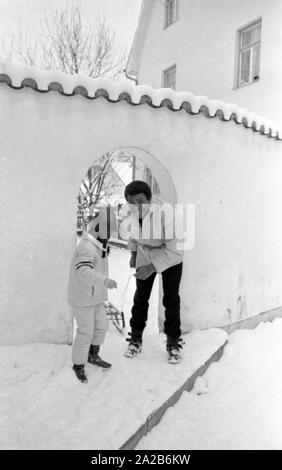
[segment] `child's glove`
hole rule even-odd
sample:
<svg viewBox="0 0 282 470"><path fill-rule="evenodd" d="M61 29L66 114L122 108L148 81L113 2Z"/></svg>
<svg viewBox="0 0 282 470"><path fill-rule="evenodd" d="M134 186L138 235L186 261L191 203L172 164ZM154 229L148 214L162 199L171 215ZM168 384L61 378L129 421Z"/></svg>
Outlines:
<svg viewBox="0 0 282 470"><path fill-rule="evenodd" d="M130 268L135 268L136 266L136 261L137 253L136 251L132 251L131 253L131 257L129 263Z"/></svg>
<svg viewBox="0 0 282 470"><path fill-rule="evenodd" d="M117 288L117 282L115 280L108 278L107 278L105 282L105 284L108 289L112 289Z"/></svg>

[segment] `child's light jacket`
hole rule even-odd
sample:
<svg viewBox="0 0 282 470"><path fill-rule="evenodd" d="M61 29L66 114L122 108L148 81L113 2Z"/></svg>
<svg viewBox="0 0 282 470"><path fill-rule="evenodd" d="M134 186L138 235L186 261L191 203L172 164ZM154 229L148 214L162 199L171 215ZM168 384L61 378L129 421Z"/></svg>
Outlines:
<svg viewBox="0 0 282 470"><path fill-rule="evenodd" d="M108 263L107 254L101 243L88 233L84 231L81 241L77 247L71 262L68 289L68 300L71 305L82 306L90 306L99 304L107 300L107 289L105 283L108 277ZM105 253L104 257L101 256Z"/></svg>

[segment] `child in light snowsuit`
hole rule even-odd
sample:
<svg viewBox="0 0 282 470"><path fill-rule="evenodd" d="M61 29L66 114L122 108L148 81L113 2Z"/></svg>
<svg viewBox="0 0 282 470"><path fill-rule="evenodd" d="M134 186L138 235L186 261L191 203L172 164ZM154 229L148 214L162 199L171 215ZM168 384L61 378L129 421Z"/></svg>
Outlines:
<svg viewBox="0 0 282 470"><path fill-rule="evenodd" d="M115 216L112 208L102 208L95 217L88 229L88 232L84 232L81 240L74 253L71 264L68 291L68 299L73 309L77 327L76 336L73 344L72 353L73 368L78 379L82 382L87 382L87 378L85 372L85 365L87 361L102 368L108 368L112 365L101 359L98 353L101 345L104 341L108 326L108 321L105 310L104 301L107 300L107 289L112 289L117 287L117 283L108 277L108 252L107 241L116 226Z"/></svg>

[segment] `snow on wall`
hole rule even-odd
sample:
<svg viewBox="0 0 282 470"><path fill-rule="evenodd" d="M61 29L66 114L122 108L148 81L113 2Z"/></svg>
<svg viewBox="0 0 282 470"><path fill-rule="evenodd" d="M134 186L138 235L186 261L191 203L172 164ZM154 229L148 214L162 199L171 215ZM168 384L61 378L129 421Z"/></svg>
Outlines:
<svg viewBox="0 0 282 470"><path fill-rule="evenodd" d="M31 68L16 68L3 64L0 78L11 85L0 84L1 192L2 199L1 218L3 222L1 252L2 263L0 309L0 343L4 344L48 341L58 343L70 342L72 337L72 318L66 299L66 292L69 264L75 244L76 213L78 188L85 173L95 160L107 152L123 148L135 149L139 156L153 166L162 194L166 199L196 205L196 246L186 253L181 291L183 330L225 325L282 305L282 256L280 248L282 233L281 208L282 192L281 177L282 171L281 142L276 138L265 138L261 132L251 132L248 128L218 119L207 119L198 114L194 115L184 109L173 113L169 108L174 100L182 101L180 95L166 90L155 91L146 87L147 99L141 107L127 104L134 98L121 99L119 93L127 87L128 94L133 84L106 85L104 80L100 82L101 96L93 101L75 93L70 97L58 92L58 84L71 95L75 83L81 85L80 77L66 77L56 72L39 72ZM170 100L170 104L155 108L151 101L161 94ZM96 94L97 83L84 78L84 90ZM47 91L50 81L58 83L47 93L38 93L33 88ZM212 103L206 99L204 109L212 113ZM137 86L140 97L146 93ZM27 83L23 77L34 79Z"/></svg>
<svg viewBox="0 0 282 470"><path fill-rule="evenodd" d="M277 124L258 115L231 103L225 103L219 100L211 100L205 96L196 96L186 91L180 93L168 88L154 89L147 85L135 86L132 81L126 80L115 83L105 78L101 78L93 79L81 74L71 76L67 75L60 71L46 71L40 70L34 67L12 64L5 62L0 63L0 82L5 82L14 88L21 88L27 86L42 92L47 92L51 90L55 90L65 95L71 95L80 94L91 99L103 96L109 100L114 102L124 100L134 105L147 103L155 107L165 106L174 111L185 109L188 113L197 114L201 112L208 117L217 117L224 121L234 120L235 122L253 130L278 139L282 139L282 131Z"/></svg>

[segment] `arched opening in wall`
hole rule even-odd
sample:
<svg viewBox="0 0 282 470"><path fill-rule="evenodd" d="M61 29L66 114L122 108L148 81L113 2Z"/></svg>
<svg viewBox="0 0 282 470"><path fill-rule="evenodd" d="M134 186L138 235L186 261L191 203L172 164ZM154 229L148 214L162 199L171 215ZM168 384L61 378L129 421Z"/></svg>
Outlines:
<svg viewBox="0 0 282 470"><path fill-rule="evenodd" d="M159 161L149 153L139 148L121 148L109 152L95 160L86 172L79 189L77 215L77 243L95 216L98 206L114 205L116 216L120 214L121 208L125 203L124 192L126 185L135 180L145 181L150 187L153 195L172 203L176 202L176 195L173 183L167 171ZM136 283L134 272L129 266L130 252L127 247L127 241L123 240L118 230L111 235L109 242L110 249L109 262L109 277L117 282L119 288L107 291L109 299L118 310L123 311L125 320L125 331L129 330L129 323ZM154 284L150 299L146 334L156 334L159 330L159 314L160 284L157 277Z"/></svg>

